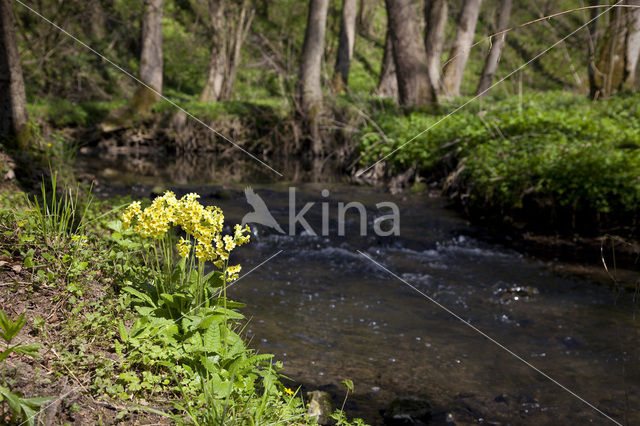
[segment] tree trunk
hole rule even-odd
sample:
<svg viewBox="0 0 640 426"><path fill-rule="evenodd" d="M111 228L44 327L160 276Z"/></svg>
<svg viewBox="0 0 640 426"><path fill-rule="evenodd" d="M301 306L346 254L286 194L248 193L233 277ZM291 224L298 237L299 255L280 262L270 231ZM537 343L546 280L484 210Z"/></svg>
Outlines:
<svg viewBox="0 0 640 426"><path fill-rule="evenodd" d="M458 21L458 26L448 62L445 67L442 80L442 93L447 97L459 96L463 75L472 45L479 13L481 6L482 0L465 0Z"/></svg>
<svg viewBox="0 0 640 426"><path fill-rule="evenodd" d="M336 62L334 72L333 85L337 92L341 92L344 87L348 85L348 79L351 61L353 56L353 52L355 39L355 32L357 5L356 0L343 0L342 11L341 24Z"/></svg>
<svg viewBox="0 0 640 426"><path fill-rule="evenodd" d="M134 114L145 114L150 111L154 103L158 101L162 92L163 72L162 31L163 0L145 0L145 7L142 19L142 43L140 63L140 80L155 90L155 92L146 87L139 87L135 94L128 111Z"/></svg>
<svg viewBox="0 0 640 426"><path fill-rule="evenodd" d="M476 95L484 95L488 93L492 83L494 74L497 70L499 62L506 38L506 32L502 32L508 29L509 22L512 5L512 0L501 0L497 14L497 26L496 30L500 33L496 38L492 40L491 46L485 62L481 76L476 91Z"/></svg>
<svg viewBox="0 0 640 426"><path fill-rule="evenodd" d="M635 85L635 80L638 61L640 54L640 7L628 10L628 31L626 51L625 78L623 84L625 89L633 89ZM640 0L627 0L628 5L640 6Z"/></svg>
<svg viewBox="0 0 640 426"><path fill-rule="evenodd" d="M598 90L595 77L596 73L596 48L598 44L597 29L597 17L599 12L596 8L592 8L590 14L590 20L591 22L588 26L589 31L588 32L588 72L590 92L590 98L593 99L598 95ZM589 4L592 6L597 6L601 2L598 0L591 0Z"/></svg>
<svg viewBox="0 0 640 426"><path fill-rule="evenodd" d="M377 0L360 0L356 26L359 33L370 38L376 14Z"/></svg>
<svg viewBox="0 0 640 426"><path fill-rule="evenodd" d="M594 98L602 97L607 98L616 92L625 88L633 88L638 59L640 52L640 10L636 8L615 8L611 13L611 20L602 41L601 47L593 69L592 85L590 91ZM640 5L640 0L626 0L627 5Z"/></svg>
<svg viewBox="0 0 640 426"><path fill-rule="evenodd" d="M387 97L397 99L398 95L398 86L394 59L393 56L393 47L389 27L386 33L385 44L378 85L375 91L376 96Z"/></svg>
<svg viewBox="0 0 640 426"><path fill-rule="evenodd" d="M211 22L210 27L212 42L212 46L206 82L199 99L204 102L213 102L231 97L236 74L241 58L241 49L246 38L255 14L255 8L248 5L248 1L244 0L240 5L232 5L226 0L209 0L209 6Z"/></svg>
<svg viewBox="0 0 640 426"><path fill-rule="evenodd" d="M303 46L301 62L299 73L298 94L301 112L310 133L312 152L317 155L321 153L322 145L319 129L319 122L322 110L321 68L324 45L325 31L329 0L310 0L308 17Z"/></svg>
<svg viewBox="0 0 640 426"><path fill-rule="evenodd" d="M142 23L142 44L140 70L140 74L141 80L152 87L158 92L162 93L163 69L162 32L163 0L147 0Z"/></svg>
<svg viewBox="0 0 640 426"><path fill-rule="evenodd" d="M26 126L28 119L26 108L26 98L21 63L21 58L17 46L13 12L11 0L0 0L0 137L6 137L10 140L18 142L18 148L25 148L28 143L25 134Z"/></svg>
<svg viewBox="0 0 640 426"><path fill-rule="evenodd" d="M431 104L436 102L436 94L430 79L427 67L425 46L420 40L415 21L416 14L412 0L386 0L386 4L389 22L397 80L400 102L404 106L418 106Z"/></svg>
<svg viewBox="0 0 640 426"><path fill-rule="evenodd" d="M200 101L205 102L214 102L220 99L222 94L223 85L225 78L225 72L228 62L228 54L226 46L226 31L224 31L224 13L225 5L223 0L209 0L209 5L212 46L206 82L200 97Z"/></svg>
<svg viewBox="0 0 640 426"><path fill-rule="evenodd" d="M427 63L430 79L436 90L439 89L440 76L441 72L441 63L446 25L448 17L448 0L425 0L425 6L424 10L426 26L425 33L425 44L427 59Z"/></svg>

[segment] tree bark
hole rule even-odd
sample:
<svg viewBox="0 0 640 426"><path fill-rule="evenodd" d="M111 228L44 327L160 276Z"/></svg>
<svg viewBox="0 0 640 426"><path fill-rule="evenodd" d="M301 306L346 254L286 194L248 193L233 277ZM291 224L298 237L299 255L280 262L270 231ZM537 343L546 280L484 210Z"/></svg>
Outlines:
<svg viewBox="0 0 640 426"><path fill-rule="evenodd" d="M628 88L633 88L640 48L640 10L636 8L615 8L611 13L611 19L601 44L598 56L592 69L593 77L589 79L591 84L590 92L594 98L602 97L606 98L618 91ZM640 5L640 0L627 0L626 5Z"/></svg>
<svg viewBox="0 0 640 426"><path fill-rule="evenodd" d="M311 146L313 154L320 154L322 149L322 142L319 130L319 120L322 113L321 67L324 45L325 31L329 0L310 0L308 17L299 72L298 93L300 111L307 126L311 137Z"/></svg>
<svg viewBox="0 0 640 426"><path fill-rule="evenodd" d="M512 0L501 0L497 14L497 32L501 33L492 41L476 91L476 95L484 95L488 93L492 83L494 74L497 70L499 62L506 39L506 32L502 33L508 28L512 5Z"/></svg>
<svg viewBox="0 0 640 426"><path fill-rule="evenodd" d="M595 8L591 9L589 20L592 22L588 25L588 54L588 73L590 93L590 98L594 99L598 94L598 90L595 77L596 73L596 48L598 44L597 23L598 19L597 18L599 11ZM589 3L590 6L597 6L601 2L598 0L591 0Z"/></svg>
<svg viewBox="0 0 640 426"><path fill-rule="evenodd" d="M449 97L459 96L463 75L472 45L482 0L465 0L458 21L458 27L449 58L448 62L445 66L443 74L441 89L444 96Z"/></svg>
<svg viewBox="0 0 640 426"><path fill-rule="evenodd" d="M436 103L436 94L430 79L427 66L425 46L420 40L415 21L416 15L412 0L386 0L386 4L390 29L400 102L401 106L418 106Z"/></svg>
<svg viewBox="0 0 640 426"><path fill-rule="evenodd" d="M11 0L0 0L0 137L15 138L19 148L25 148L28 141L24 138L28 117L26 109L26 98L20 56L17 45L13 12Z"/></svg>
<svg viewBox="0 0 640 426"><path fill-rule="evenodd" d="M376 96L398 99L398 85L394 59L393 56L393 47L389 27L386 33L385 44L378 85L375 91Z"/></svg>
<svg viewBox="0 0 640 426"><path fill-rule="evenodd" d="M628 11L628 34L626 42L626 55L624 87L630 89L634 88L635 84L635 80L638 61L640 54L640 7L638 8L634 8ZM640 0L627 0L628 5L640 6Z"/></svg>
<svg viewBox="0 0 640 426"><path fill-rule="evenodd" d="M425 44L427 59L427 63L430 79L436 90L438 90L439 86L441 70L441 61L443 50L445 32L448 15L448 0L425 0L425 6L424 10L426 26L425 33Z"/></svg>
<svg viewBox="0 0 640 426"><path fill-rule="evenodd" d="M256 10L249 6L247 0L245 0L239 5L234 6L226 0L209 0L210 20L210 27L212 43L211 53L205 85L200 95L200 100L204 102L213 102L231 97L237 69L240 63L242 46L248 34Z"/></svg>
<svg viewBox="0 0 640 426"><path fill-rule="evenodd" d="M205 102L214 102L221 98L225 74L224 71L227 66L228 60L228 53L226 47L226 31L224 31L224 4L223 0L209 0L209 7L212 45L206 82L200 97L200 101Z"/></svg>
<svg viewBox="0 0 640 426"><path fill-rule="evenodd" d="M372 29L375 18L377 5L375 0L372 3L372 0L360 0L356 26L359 33L365 36L370 37L372 32Z"/></svg>
<svg viewBox="0 0 640 426"><path fill-rule="evenodd" d="M343 0L341 22L337 55L334 71L333 85L337 92L341 92L344 87L348 85L348 79L351 61L353 56L355 37L355 32L357 5L357 0Z"/></svg>
<svg viewBox="0 0 640 426"><path fill-rule="evenodd" d="M124 110L116 114L115 121L122 122L128 120L130 115L146 114L150 112L152 107L159 99L162 92L163 74L162 29L163 0L145 0L145 7L142 19L142 44L140 62L140 80L153 89L142 86L137 89L132 100Z"/></svg>
<svg viewBox="0 0 640 426"><path fill-rule="evenodd" d="M163 71L162 30L163 0L147 0L145 3L145 9L142 22L142 44L140 70L140 77L143 82L154 88L157 92L162 93Z"/></svg>

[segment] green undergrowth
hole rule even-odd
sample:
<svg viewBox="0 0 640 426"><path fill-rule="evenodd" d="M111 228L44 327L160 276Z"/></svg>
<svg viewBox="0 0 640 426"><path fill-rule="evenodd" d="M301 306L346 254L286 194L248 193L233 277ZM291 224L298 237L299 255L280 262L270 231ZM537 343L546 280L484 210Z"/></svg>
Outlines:
<svg viewBox="0 0 640 426"><path fill-rule="evenodd" d="M400 117L392 111L373 114L374 125L369 125L360 134L361 165L368 165L387 155L388 168L395 174L415 166L422 177L443 182L445 190L464 205L471 214L489 216L510 220L524 219L535 225L536 221L553 224L556 230L630 230L637 219L640 197L640 112L635 94L592 102L583 96L560 92L551 92L529 96L477 101L457 112L453 106L437 115L417 111Z"/></svg>
<svg viewBox="0 0 640 426"><path fill-rule="evenodd" d="M1 289L17 294L15 307L30 306L27 316L17 320L30 331L21 340L35 350L26 355L56 354L49 368L48 393L34 388L26 389L34 395L20 395L28 408L16 414L16 421L24 421L53 397L61 396L52 391L51 381L65 377L92 400L117 408L117 419L123 422L167 421L178 424L222 424L253 425L276 424L315 424L315 417L308 417L299 389L288 389L281 382L281 363L268 354L260 354L249 347L243 332L247 323L240 311L244 304L226 299L226 284L238 277L239 267L229 265L229 254L234 247L249 241L240 228L227 239L221 233L222 212L171 198L164 211L153 208L172 194L151 203L144 199L140 205L125 198L102 201L93 199L88 188L57 186L55 173L51 182L43 182L41 194L27 195L12 187L0 191L0 255L4 264L20 265L12 269L21 273L10 287ZM88 407L79 401L74 410L97 422L96 406ZM182 225L183 234L172 228L158 233L158 220ZM343 424L350 424L339 409L334 415ZM9 396L11 383L2 382L0 390ZM17 371L16 384L28 372ZM54 315L47 312L53 305L58 309ZM171 210L170 206L181 205L183 210ZM127 205L129 214L123 216L123 208Z"/></svg>

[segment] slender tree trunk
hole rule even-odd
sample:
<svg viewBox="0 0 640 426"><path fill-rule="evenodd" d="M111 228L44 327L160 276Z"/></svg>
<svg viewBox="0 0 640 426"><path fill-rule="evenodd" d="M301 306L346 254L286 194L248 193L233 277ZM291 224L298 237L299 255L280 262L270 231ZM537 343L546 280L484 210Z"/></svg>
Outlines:
<svg viewBox="0 0 640 426"><path fill-rule="evenodd" d="M376 96L387 97L397 99L398 95L398 91L397 78L394 59L393 56L393 47L389 27L386 33L385 44L378 85L375 91Z"/></svg>
<svg viewBox="0 0 640 426"><path fill-rule="evenodd" d="M301 112L309 131L311 138L311 147L314 154L320 154L322 150L322 142L319 130L319 122L322 110L321 68L324 45L325 31L329 0L310 0L308 17L302 53L302 58L299 72L298 95Z"/></svg>
<svg viewBox="0 0 640 426"><path fill-rule="evenodd" d="M633 89L635 85L635 80L638 61L640 54L640 7L628 10L628 34L626 42L626 51L625 78L623 84L625 88ZM628 5L640 6L640 0L627 0Z"/></svg>
<svg viewBox="0 0 640 426"><path fill-rule="evenodd" d="M493 76L497 70L499 62L506 39L506 33L502 33L492 40L491 46L485 62L481 76L476 91L476 95L484 95L488 93L493 80ZM497 14L497 32L502 32L508 29L509 22L512 5L512 0L501 0Z"/></svg>
<svg viewBox="0 0 640 426"><path fill-rule="evenodd" d="M444 96L449 97L459 96L463 75L472 45L482 0L465 0L458 21L458 27L448 62L444 70L441 89Z"/></svg>
<svg viewBox="0 0 640 426"><path fill-rule="evenodd" d="M141 80L159 92L162 93L163 70L162 30L163 0L146 0L145 9L142 24L142 44L140 68L140 76Z"/></svg>
<svg viewBox="0 0 640 426"><path fill-rule="evenodd" d="M625 88L633 88L640 48L640 11L636 8L615 8L611 13L611 20L602 41L598 56L593 71L593 79L590 91L594 97L609 97L614 93ZM640 0L627 0L626 5L640 5Z"/></svg>
<svg viewBox="0 0 640 426"><path fill-rule="evenodd" d="M127 108L123 112L124 116L119 116L116 120L121 121L125 115L134 114L146 114L150 111L154 103L158 101L159 96L162 92L163 72L162 31L163 0L145 0L145 7L142 19L142 45L140 63L140 80L155 90L155 92L146 87L139 87L134 95L133 99Z"/></svg>
<svg viewBox="0 0 640 426"><path fill-rule="evenodd" d="M28 119L26 108L26 98L21 63L21 58L17 46L13 12L11 0L0 0L0 137L15 138L20 148L25 148L29 141L26 140L25 130Z"/></svg>
<svg viewBox="0 0 640 426"><path fill-rule="evenodd" d="M404 106L417 106L431 104L436 102L436 93L429 77L426 60L425 46L420 40L415 21L416 15L412 0L386 0L386 4L390 29L400 102Z"/></svg>
<svg viewBox="0 0 640 426"><path fill-rule="evenodd" d="M226 38L227 34L224 30L224 23L225 19L224 15L225 9L225 5L223 0L209 0L209 7L212 45L206 82L200 97L200 101L205 102L213 102L221 99L225 76L225 72L228 62L228 55Z"/></svg>
<svg viewBox="0 0 640 426"><path fill-rule="evenodd" d="M597 71L595 61L596 63L596 47L598 46L597 27L597 18L599 11L594 7L591 11L589 20L592 21L588 26L589 31L588 32L588 71L590 94L590 98L594 99L598 94L598 88L596 82L596 73ZM598 6L601 0L591 0L589 3L590 6Z"/></svg>
<svg viewBox="0 0 640 426"><path fill-rule="evenodd" d="M206 81L199 99L204 102L213 102L231 97L236 74L241 58L242 46L247 36L255 14L255 8L249 5L248 0L244 0L241 4L230 3L226 0L209 0L210 26L212 46Z"/></svg>
<svg viewBox="0 0 640 426"><path fill-rule="evenodd" d="M437 91L439 87L441 69L441 61L443 50L445 32L448 15L448 0L425 0L425 6L424 10L426 26L425 35L425 44L427 59L427 63L430 79Z"/></svg>
<svg viewBox="0 0 640 426"><path fill-rule="evenodd" d="M353 52L355 39L355 32L357 5L357 0L343 0L340 32L339 37L339 41L333 81L334 88L339 92L343 90L344 86L348 86L348 79L351 61L353 56Z"/></svg>
<svg viewBox="0 0 640 426"><path fill-rule="evenodd" d="M356 26L359 33L365 36L370 36L372 31L373 24L375 19L376 9L377 5L376 4L377 0L360 0Z"/></svg>

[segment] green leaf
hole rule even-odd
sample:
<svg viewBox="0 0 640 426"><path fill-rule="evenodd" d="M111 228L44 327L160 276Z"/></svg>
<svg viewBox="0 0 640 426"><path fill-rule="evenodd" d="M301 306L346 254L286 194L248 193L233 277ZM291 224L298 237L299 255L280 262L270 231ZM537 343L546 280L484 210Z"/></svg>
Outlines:
<svg viewBox="0 0 640 426"><path fill-rule="evenodd" d="M116 232L122 232L123 228L122 226L122 222L119 220L115 220L107 223L106 226L109 229Z"/></svg>
<svg viewBox="0 0 640 426"><path fill-rule="evenodd" d="M222 347L221 340L220 328L218 324L214 324L207 328L204 334L204 347L207 352L218 353Z"/></svg>
<svg viewBox="0 0 640 426"><path fill-rule="evenodd" d="M125 326L122 320L119 320L118 324L118 328L120 337L120 340L124 343L126 343L128 341L129 337Z"/></svg>
<svg viewBox="0 0 640 426"><path fill-rule="evenodd" d="M351 392L352 394L354 391L354 386L353 381L349 379L346 379L341 382L341 384L342 384L346 387L347 391Z"/></svg>
<svg viewBox="0 0 640 426"><path fill-rule="evenodd" d="M55 397L34 397L32 398L28 398L24 399L24 398L21 400L25 403L24 404L34 409L40 409L40 407L48 402L49 402L55 399Z"/></svg>
<svg viewBox="0 0 640 426"><path fill-rule="evenodd" d="M205 284L206 287L211 288L215 288L222 287L224 284L223 276L222 272L214 270L205 276L204 280Z"/></svg>
<svg viewBox="0 0 640 426"><path fill-rule="evenodd" d="M14 346L6 348L1 354L0 352L0 362L4 361L8 356L12 353L15 346Z"/></svg>
<svg viewBox="0 0 640 426"><path fill-rule="evenodd" d="M13 321L7 317L4 311L0 310L0 328L4 331L0 332L0 336L8 345L12 340L19 332L23 328L26 323L25 314L21 314L15 321Z"/></svg>
<svg viewBox="0 0 640 426"><path fill-rule="evenodd" d="M36 358L40 356L38 352L42 347L42 345L37 343L33 343L31 344L23 345L15 347L14 348L14 352L17 353L28 355L32 357Z"/></svg>
<svg viewBox="0 0 640 426"><path fill-rule="evenodd" d="M136 297L138 302L143 302L151 306L156 307L156 305L151 297L131 287L124 287L122 290Z"/></svg>
<svg viewBox="0 0 640 426"><path fill-rule="evenodd" d="M0 393L4 398L7 402L11 410L15 414L21 414L21 406L20 401L21 397L18 393L13 393L8 389L0 386Z"/></svg>

